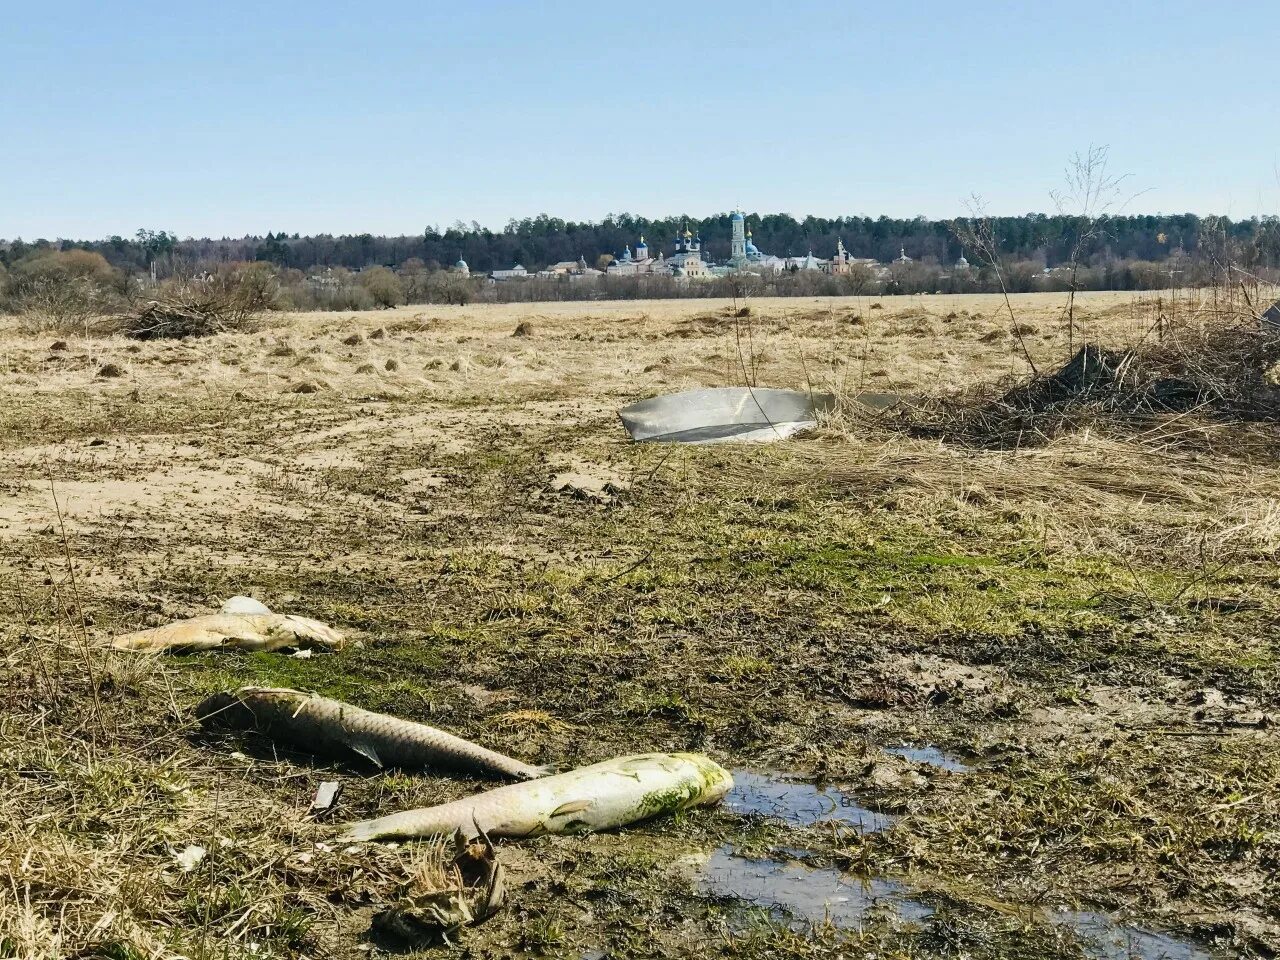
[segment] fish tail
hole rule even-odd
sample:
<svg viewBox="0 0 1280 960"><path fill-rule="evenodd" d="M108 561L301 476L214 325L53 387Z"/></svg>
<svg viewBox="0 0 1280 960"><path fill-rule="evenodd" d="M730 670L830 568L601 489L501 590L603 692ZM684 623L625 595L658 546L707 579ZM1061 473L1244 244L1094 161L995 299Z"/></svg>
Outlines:
<svg viewBox="0 0 1280 960"><path fill-rule="evenodd" d="M344 841L366 841L374 839L378 834L376 827L377 820L367 820L346 824L337 839Z"/></svg>

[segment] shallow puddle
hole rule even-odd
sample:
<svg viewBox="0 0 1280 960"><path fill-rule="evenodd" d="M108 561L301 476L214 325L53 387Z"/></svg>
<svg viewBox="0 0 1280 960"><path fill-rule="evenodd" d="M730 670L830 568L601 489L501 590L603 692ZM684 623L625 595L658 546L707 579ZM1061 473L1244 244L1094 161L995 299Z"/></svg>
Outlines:
<svg viewBox="0 0 1280 960"><path fill-rule="evenodd" d="M904 897L907 889L892 881L877 879L862 880L845 876L838 869L809 867L801 863L749 858L737 855L731 846L724 846L712 854L697 881L698 890L705 895L730 898L786 916L803 924L830 922L839 926L851 926L863 921L874 911L912 921L924 920L933 913L930 907Z"/></svg>
<svg viewBox="0 0 1280 960"><path fill-rule="evenodd" d="M1212 955L1201 947L1169 935L1124 925L1102 914L1091 912L1062 911L1053 916L1053 922L1071 927L1080 940L1084 953L1095 960L1211 960Z"/></svg>
<svg viewBox="0 0 1280 960"><path fill-rule="evenodd" d="M970 768L963 763L933 746L911 746L885 747L885 752L922 764L946 771L960 773L967 772Z"/></svg>
<svg viewBox="0 0 1280 960"><path fill-rule="evenodd" d="M834 786L818 787L813 784L789 780L780 774L763 774L746 770L735 770L733 774L735 786L724 801L728 809L738 814L754 814L774 818L794 826L807 826L820 822L833 820L855 827L864 833L887 829L894 821L895 817L866 809L857 803L850 794Z"/></svg>
<svg viewBox="0 0 1280 960"><path fill-rule="evenodd" d="M809 852L799 848L779 848L780 854L798 859L757 859L741 855L729 844L714 851L695 882L702 895L734 899L804 924L828 921L841 927L857 924L875 912L917 923L933 916L932 908L911 898L911 889L893 880L851 877L834 868L808 866L801 861ZM725 800L726 807L737 814L765 816L799 828L833 820L867 833L889 828L897 818L862 807L849 790L829 785L822 787L789 778L787 774L734 770L734 787ZM1052 923L1072 928L1085 955L1093 960L1212 960L1212 955L1200 946L1167 934L1125 925L1098 912L1058 911L1047 917ZM971 768L933 746L887 747L886 752L951 772L962 773Z"/></svg>

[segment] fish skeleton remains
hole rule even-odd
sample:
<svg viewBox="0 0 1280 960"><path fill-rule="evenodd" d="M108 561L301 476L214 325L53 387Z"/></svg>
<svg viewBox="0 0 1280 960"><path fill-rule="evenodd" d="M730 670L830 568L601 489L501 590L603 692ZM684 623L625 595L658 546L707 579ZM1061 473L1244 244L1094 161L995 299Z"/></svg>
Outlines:
<svg viewBox="0 0 1280 960"><path fill-rule="evenodd" d="M340 649L344 643L343 635L322 622L299 616L276 614L249 614L220 613L199 616L158 627L116 637L111 644L115 649L151 653L204 650L222 647L230 647L250 651L274 651L291 648L306 649Z"/></svg>
<svg viewBox="0 0 1280 960"><path fill-rule="evenodd" d="M455 856L447 866L437 863L431 868L432 855L441 856L444 846L428 851L426 863L420 864L396 902L373 917L373 929L400 941L401 945L420 947L446 942L464 926L477 926L498 912L506 901L505 872L492 843L487 837L467 841L459 832L451 840Z"/></svg>
<svg viewBox="0 0 1280 960"><path fill-rule="evenodd" d="M621 757L528 782L501 787L461 800L350 824L344 829L343 840L397 839L451 834L458 830L469 836L483 835L518 838L560 833L582 833L608 829L718 801L733 787L730 773L703 755L684 753L657 753Z"/></svg>
<svg viewBox="0 0 1280 960"><path fill-rule="evenodd" d="M503 755L427 725L361 709L339 701L292 689L245 687L235 691L214 694L196 706L196 715L205 727L241 730L254 730L307 751L347 759L361 757L379 767L407 769L444 769L492 779L528 780L545 775L546 770Z"/></svg>

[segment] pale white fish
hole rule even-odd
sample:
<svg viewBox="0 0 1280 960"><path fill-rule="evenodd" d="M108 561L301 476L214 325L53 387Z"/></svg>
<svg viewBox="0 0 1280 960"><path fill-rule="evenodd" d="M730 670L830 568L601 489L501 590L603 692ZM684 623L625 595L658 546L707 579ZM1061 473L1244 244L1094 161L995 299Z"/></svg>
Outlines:
<svg viewBox="0 0 1280 960"><path fill-rule="evenodd" d="M620 827L659 815L717 802L733 787L730 773L706 757L688 753L656 753L621 757L562 773L498 788L446 804L398 813L346 826L343 839L366 840L448 835L460 830L467 837L482 833L496 837L520 838L559 833L584 833Z"/></svg>
<svg viewBox="0 0 1280 960"><path fill-rule="evenodd" d="M324 623L300 616L273 614L232 614L220 613L200 616L155 628L115 637L111 645L116 649L140 652L165 652L206 650L225 646L250 651L269 651L306 648L339 649L345 644L342 634Z"/></svg>

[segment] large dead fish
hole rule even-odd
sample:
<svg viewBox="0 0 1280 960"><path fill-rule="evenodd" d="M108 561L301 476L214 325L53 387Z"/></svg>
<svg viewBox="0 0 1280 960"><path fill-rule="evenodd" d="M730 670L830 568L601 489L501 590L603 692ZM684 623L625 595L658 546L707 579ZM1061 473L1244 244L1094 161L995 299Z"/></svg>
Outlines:
<svg viewBox="0 0 1280 960"><path fill-rule="evenodd" d="M192 651L228 647L251 651L273 651L290 648L305 649L339 649L345 644L342 634L325 624L305 617L291 615L218 613L200 616L150 629L118 636L111 643L115 649L142 652L165 652Z"/></svg>
<svg viewBox="0 0 1280 960"><path fill-rule="evenodd" d="M545 775L547 769L523 763L427 725L361 709L347 703L292 689L245 687L238 690L213 694L197 706L195 713L205 727L257 731L277 740L286 741L308 752L346 759L361 757L378 766L406 769L445 769L493 779L527 780Z"/></svg>
<svg viewBox="0 0 1280 960"><path fill-rule="evenodd" d="M345 829L342 838L352 840L394 839L453 834L457 830L468 836L484 835L517 838L557 833L582 833L608 829L720 800L732 788L732 776L705 756L686 753L658 753L622 757L525 783L509 785L457 801L350 824Z"/></svg>

